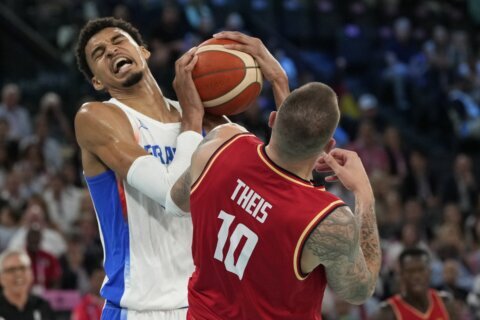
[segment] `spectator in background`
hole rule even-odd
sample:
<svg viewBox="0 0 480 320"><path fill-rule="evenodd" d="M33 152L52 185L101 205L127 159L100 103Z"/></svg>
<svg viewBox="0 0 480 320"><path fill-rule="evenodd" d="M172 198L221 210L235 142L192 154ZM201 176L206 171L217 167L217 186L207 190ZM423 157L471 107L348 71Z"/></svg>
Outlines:
<svg viewBox="0 0 480 320"><path fill-rule="evenodd" d="M468 215L474 210L478 194L480 190L477 186L476 182L471 158L465 154L459 154L455 157L453 169L453 174L450 175L444 185L442 199L444 203L458 203L460 209L464 216Z"/></svg>
<svg viewBox="0 0 480 320"><path fill-rule="evenodd" d="M173 3L169 3L164 5L160 14L160 19L153 25L150 37L150 44L151 56L148 63L154 76L162 90L165 96L176 96L170 80L174 78L174 63L181 55L185 50L193 45L187 44L185 39L186 35L189 30L189 26L181 7Z"/></svg>
<svg viewBox="0 0 480 320"><path fill-rule="evenodd" d="M388 126L385 131L383 137L383 141L385 146L385 150L388 158L388 173L390 176L394 185L399 186L407 174L408 169L407 166L407 155L402 143L402 139L400 135L399 131L396 127L392 126Z"/></svg>
<svg viewBox="0 0 480 320"><path fill-rule="evenodd" d="M225 24L221 30L230 31L238 31L249 35L249 31L245 29L245 23L243 18L241 14L237 12L231 12L226 16L225 20Z"/></svg>
<svg viewBox="0 0 480 320"><path fill-rule="evenodd" d="M67 240L67 250L65 254L60 257L60 262L62 269L61 288L68 290L78 290L81 294L87 293L89 289L87 272L85 268L85 259L86 257L85 246L82 242L82 237L78 234L71 234ZM96 261L100 262L101 260Z"/></svg>
<svg viewBox="0 0 480 320"><path fill-rule="evenodd" d="M153 30L150 36L153 42L158 42L160 46L160 49L165 50L166 54L172 57L172 61L179 57L184 50L186 49L183 40L188 30L188 24L184 15L180 8L176 5L171 3L165 5L162 9L158 22L153 26Z"/></svg>
<svg viewBox="0 0 480 320"><path fill-rule="evenodd" d="M63 174L61 172L50 176L49 183L42 196L48 208L49 219L64 233L69 233L72 229L73 224L79 218L82 194L81 190L72 184L68 184Z"/></svg>
<svg viewBox="0 0 480 320"><path fill-rule="evenodd" d="M480 140L480 104L472 97L471 92L473 88L470 79L466 77L459 76L453 81L452 90L450 90L448 97L450 102L448 111L453 127L458 138L462 140L465 139L473 139Z"/></svg>
<svg viewBox="0 0 480 320"><path fill-rule="evenodd" d="M42 150L41 145L37 143L30 143L21 147L21 156L18 162L14 166L14 170L21 174L23 186L25 187L28 194L29 195L42 193L48 181L48 169L45 163L45 159Z"/></svg>
<svg viewBox="0 0 480 320"><path fill-rule="evenodd" d="M451 241L450 245L451 244L456 245L459 241L461 242L463 238L464 230L462 219L462 215L457 204L455 203L448 203L443 206L443 218L440 224L433 219L431 221L437 226L435 229L436 238L443 243Z"/></svg>
<svg viewBox="0 0 480 320"><path fill-rule="evenodd" d="M375 127L371 121L361 121L357 138L346 148L357 152L362 161L366 171L369 175L378 170L384 172L388 172L388 157L382 145Z"/></svg>
<svg viewBox="0 0 480 320"><path fill-rule="evenodd" d="M460 311L466 307L463 303L467 300L468 291L463 288L459 285L460 268L460 263L454 259L448 259L443 262L443 285L439 289L443 290L450 293L453 297L460 312L456 313L463 313Z"/></svg>
<svg viewBox="0 0 480 320"><path fill-rule="evenodd" d="M44 300L30 293L30 289L33 281L33 276L31 268L31 261L27 254L23 251L12 250L8 250L0 254L0 282L2 289L2 293L0 296L0 318L8 320L13 319L17 320L26 319L44 319L53 320L56 318L48 303Z"/></svg>
<svg viewBox="0 0 480 320"><path fill-rule="evenodd" d="M23 182L22 178L22 174L16 170L9 172L4 184L1 190L0 197L5 201L15 210L20 210L24 206L29 194L28 190Z"/></svg>
<svg viewBox="0 0 480 320"><path fill-rule="evenodd" d="M378 216L382 221L381 227L379 227L380 233L381 238L385 240L393 240L399 234L402 227L403 219L403 204L399 193L396 188L392 188L386 193L384 201L385 201L382 213L383 217Z"/></svg>
<svg viewBox="0 0 480 320"><path fill-rule="evenodd" d="M384 242L383 249L384 247L383 268L388 272L389 272L395 269L395 266L402 251L412 248L420 248L428 250L428 245L422 237L418 229L418 226L412 223L407 223L402 226L398 236L399 240L395 240L390 242Z"/></svg>
<svg viewBox="0 0 480 320"><path fill-rule="evenodd" d="M61 146L57 140L49 136L49 124L46 117L42 115L38 115L35 119L35 127L34 134L23 139L20 143L20 149L27 152L31 152L30 148L33 146L37 147L41 153L41 157L38 157L43 163L44 168L38 170L52 171L59 170L62 165L63 160Z"/></svg>
<svg viewBox="0 0 480 320"><path fill-rule="evenodd" d="M5 202L0 204L0 253L7 248L8 244L15 233L18 229L19 225L19 218L18 216L12 207L8 205L9 204Z"/></svg>
<svg viewBox="0 0 480 320"><path fill-rule="evenodd" d="M15 83L8 83L2 89L2 100L0 104L0 117L5 117L8 121L10 130L9 133L10 138L18 141L19 140L27 136L31 133L31 123L29 113L24 107L20 105L21 93L20 88Z"/></svg>
<svg viewBox="0 0 480 320"><path fill-rule="evenodd" d="M64 239L60 233L51 227L47 219L45 209L37 203L35 203L28 206L27 207L21 221L21 226L12 238L9 244L9 248L16 249L25 248L26 244L28 230L33 227L39 229L42 235L40 245L41 249L57 257L64 253L66 249L66 244Z"/></svg>
<svg viewBox="0 0 480 320"><path fill-rule="evenodd" d="M12 165L12 163L11 158L10 158L8 153L7 146L5 145L0 144L0 190L2 186L3 187L6 181L6 178L11 169Z"/></svg>
<svg viewBox="0 0 480 320"><path fill-rule="evenodd" d="M185 15L188 23L196 33L206 35L205 30L209 28L206 24L213 24L213 15L210 7L206 4L204 0L187 0L185 6L184 5ZM210 25L210 32L214 30L214 25Z"/></svg>
<svg viewBox="0 0 480 320"><path fill-rule="evenodd" d="M105 300L101 297L99 293L105 276L105 272L101 266L96 266L90 273L89 283L90 287L89 293L84 296L79 304L73 309L71 320L100 320L103 307Z"/></svg>
<svg viewBox="0 0 480 320"><path fill-rule="evenodd" d="M82 202L82 209L78 220L76 221L75 226L76 230L81 238L80 241L84 250L84 265L87 272L90 272L95 265L100 261L103 261L103 250L100 238L97 220L94 208L88 191L84 191Z"/></svg>
<svg viewBox="0 0 480 320"><path fill-rule="evenodd" d="M33 284L34 290L38 290L39 293L46 289L59 288L61 273L62 271L58 259L51 254L41 249L40 247L42 240L42 231L32 226L27 232L26 241L26 249L31 261L31 267L33 271L34 279Z"/></svg>
<svg viewBox="0 0 480 320"><path fill-rule="evenodd" d="M424 48L428 62L429 60L430 71L435 78L439 81L439 88L444 90L448 89L449 73L451 69L451 62L449 58L450 45L449 38L449 32L445 27L441 25L434 26L432 38L425 43Z"/></svg>
<svg viewBox="0 0 480 320"><path fill-rule="evenodd" d="M426 204L428 208L438 206L437 187L437 182L428 167L428 160L423 151L417 150L413 150L409 156L409 171L402 183L402 195L404 200L412 198L416 198Z"/></svg>
<svg viewBox="0 0 480 320"><path fill-rule="evenodd" d="M380 131L384 131L386 125L384 120L380 113L378 100L376 96L370 93L365 93L360 95L358 99L359 117L359 121L369 121L373 123L376 130Z"/></svg>
<svg viewBox="0 0 480 320"><path fill-rule="evenodd" d="M68 143L74 143L74 136L73 132L72 127L65 112L63 104L62 99L58 93L54 92L47 92L41 97L40 102L40 110L39 115L45 119L47 123L48 136L54 139L63 144Z"/></svg>
<svg viewBox="0 0 480 320"><path fill-rule="evenodd" d="M8 161L11 165L17 159L18 151L18 141L10 138L10 125L8 120L5 116L0 116L0 147L5 148Z"/></svg>
<svg viewBox="0 0 480 320"><path fill-rule="evenodd" d="M411 23L408 18L403 17L395 20L393 28L394 30L394 36L386 45L385 56L386 66L383 76L390 88L389 89L393 98L393 103L398 110L406 110L410 107L410 103L408 95L408 87L409 65L411 60L419 50L412 36Z"/></svg>

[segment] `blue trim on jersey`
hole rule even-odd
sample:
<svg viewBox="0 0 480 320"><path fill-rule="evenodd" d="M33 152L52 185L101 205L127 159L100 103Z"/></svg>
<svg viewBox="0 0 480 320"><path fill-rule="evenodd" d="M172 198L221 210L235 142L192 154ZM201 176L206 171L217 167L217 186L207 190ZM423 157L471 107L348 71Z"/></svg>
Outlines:
<svg viewBox="0 0 480 320"><path fill-rule="evenodd" d="M107 302L104 307L102 311L101 318L101 320L127 320L127 318L128 310L116 306L108 302Z"/></svg>
<svg viewBox="0 0 480 320"><path fill-rule="evenodd" d="M102 287L100 294L108 301L120 307L120 302L125 291L125 282L129 280L130 258L129 233L128 224L124 217L118 189L116 177L113 171L109 170L94 177L85 177L96 212L103 239L104 251L104 267L108 280Z"/></svg>

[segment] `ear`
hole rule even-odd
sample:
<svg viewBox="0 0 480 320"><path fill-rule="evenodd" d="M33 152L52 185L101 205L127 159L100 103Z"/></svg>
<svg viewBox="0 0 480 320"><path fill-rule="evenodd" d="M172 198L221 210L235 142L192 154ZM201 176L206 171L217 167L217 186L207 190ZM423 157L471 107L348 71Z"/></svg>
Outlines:
<svg viewBox="0 0 480 320"><path fill-rule="evenodd" d="M275 121L276 117L277 111L272 111L269 116L268 125L271 128L273 128L273 125Z"/></svg>
<svg viewBox="0 0 480 320"><path fill-rule="evenodd" d="M92 84L95 89L95 90L100 91L105 89L105 88L101 81L99 80L95 77L93 77L92 80Z"/></svg>
<svg viewBox="0 0 480 320"><path fill-rule="evenodd" d="M147 61L151 55L151 52L143 46L140 46L140 47L142 54Z"/></svg>
<svg viewBox="0 0 480 320"><path fill-rule="evenodd" d="M331 150L335 147L336 143L335 139L331 138L324 148L324 152L328 154Z"/></svg>

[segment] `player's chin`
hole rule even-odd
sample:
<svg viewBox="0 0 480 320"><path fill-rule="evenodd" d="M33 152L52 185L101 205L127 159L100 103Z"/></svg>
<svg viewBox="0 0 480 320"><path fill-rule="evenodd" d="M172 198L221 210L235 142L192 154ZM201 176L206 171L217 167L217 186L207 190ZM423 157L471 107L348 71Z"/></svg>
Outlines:
<svg viewBox="0 0 480 320"><path fill-rule="evenodd" d="M127 88L133 86L141 81L143 77L143 72L139 71L134 71L136 72L132 72L127 75L126 76L122 83L122 87Z"/></svg>

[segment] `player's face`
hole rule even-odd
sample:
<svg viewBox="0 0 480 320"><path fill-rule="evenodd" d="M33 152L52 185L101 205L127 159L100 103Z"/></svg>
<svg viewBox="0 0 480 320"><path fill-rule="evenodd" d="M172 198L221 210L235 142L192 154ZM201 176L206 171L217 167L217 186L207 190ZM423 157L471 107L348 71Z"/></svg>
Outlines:
<svg viewBox="0 0 480 320"><path fill-rule="evenodd" d="M427 257L406 257L401 268L401 274L400 274L403 287L407 295L414 296L419 296L423 295L427 293L429 288L430 270Z"/></svg>
<svg viewBox="0 0 480 320"><path fill-rule="evenodd" d="M131 37L128 33L118 28L105 28L93 36L88 42L85 48L87 62L94 76L91 80L96 90L100 90L114 88L124 88L132 86L140 81L147 66L146 60L150 54L144 47L138 45Z"/></svg>

